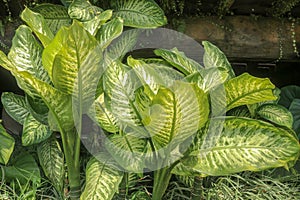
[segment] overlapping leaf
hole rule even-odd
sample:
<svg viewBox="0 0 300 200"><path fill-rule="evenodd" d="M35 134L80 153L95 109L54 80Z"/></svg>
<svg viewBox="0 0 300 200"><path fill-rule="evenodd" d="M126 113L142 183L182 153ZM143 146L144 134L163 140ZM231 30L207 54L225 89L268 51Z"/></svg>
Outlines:
<svg viewBox="0 0 300 200"><path fill-rule="evenodd" d="M203 68L200 64L193 60L187 57L186 57L184 53L177 50L177 48L175 48L170 50L164 49L157 49L153 52L158 56L160 56L163 58L168 62L175 67L180 71L186 75L188 75L197 72L201 69Z"/></svg>
<svg viewBox="0 0 300 200"><path fill-rule="evenodd" d="M64 182L65 174L64 154L63 153L59 144L59 143L55 137L52 137L38 145L37 151L40 164L41 165L46 176L50 179L52 183L58 191L62 191Z"/></svg>
<svg viewBox="0 0 300 200"><path fill-rule="evenodd" d="M92 19L96 16L100 14L103 10L100 8L96 6L94 6L87 0L73 0L73 1L70 5L68 11L69 16L73 19L76 19L82 21L82 22L91 20Z"/></svg>
<svg viewBox="0 0 300 200"><path fill-rule="evenodd" d="M26 22L28 26L29 26L39 39L45 48L50 42L51 42L54 37L53 33L52 32L48 26L44 18L41 14L33 12L29 8L25 8L21 14L21 16L22 20Z"/></svg>
<svg viewBox="0 0 300 200"><path fill-rule="evenodd" d="M139 28L155 28L166 24L167 20L162 9L152 0L114 0L116 1L112 1L111 5L114 10L114 16L123 18L124 20L124 25Z"/></svg>
<svg viewBox="0 0 300 200"><path fill-rule="evenodd" d="M0 124L0 158L0 163L5 165L7 164L14 149L15 141L13 137L7 133L3 126Z"/></svg>
<svg viewBox="0 0 300 200"><path fill-rule="evenodd" d="M101 26L102 25L112 17L112 10L106 10L104 11L98 15L95 16L95 17L88 21L86 21L82 23L85 28L91 35L95 36L98 30Z"/></svg>
<svg viewBox="0 0 300 200"><path fill-rule="evenodd" d="M114 194L118 191L118 187L123 177L123 173L117 169L117 164L111 156L103 153L101 153L95 158L91 158L87 165L86 170L86 183L85 188L80 198L82 200L109 200L113 198Z"/></svg>
<svg viewBox="0 0 300 200"><path fill-rule="evenodd" d="M55 34L62 26L66 26L70 25L72 21L68 14L68 10L66 7L56 4L43 3L34 7L32 10L40 14L44 17L45 21L45 22L53 33Z"/></svg>
<svg viewBox="0 0 300 200"><path fill-rule="evenodd" d="M1 100L4 107L7 113L16 121L21 124L23 124L27 116L31 114L30 113L24 97L19 95L8 92L4 92L6 93L2 93Z"/></svg>
<svg viewBox="0 0 300 200"><path fill-rule="evenodd" d="M22 144L23 146L27 146L40 143L50 137L52 133L49 127L50 126L44 125L42 124L38 121L31 115L30 115L26 117L26 118L23 125L22 140Z"/></svg>
<svg viewBox="0 0 300 200"><path fill-rule="evenodd" d="M293 117L291 113L284 107L276 104L265 104L256 109L256 113L261 117L264 119L279 125L281 126L285 126L289 128L292 128L293 124Z"/></svg>
<svg viewBox="0 0 300 200"><path fill-rule="evenodd" d="M258 171L270 168L279 167L287 167L289 162L292 162L298 159L300 147L297 139L287 131L278 128L268 123L257 120L247 118L229 117L225 118L221 117L210 120L210 123L205 134L201 136L201 141L197 149L190 154L198 158L198 162L192 162L186 161L185 164L192 167L199 172L206 175L210 175L219 176L248 170L253 171Z"/></svg>
<svg viewBox="0 0 300 200"><path fill-rule="evenodd" d="M235 77L235 74L231 66L224 53L217 47L211 43L207 41L203 41L202 43L204 47L205 51L203 59L205 68L213 68L211 67L218 68L225 68L229 76L229 78L231 78Z"/></svg>

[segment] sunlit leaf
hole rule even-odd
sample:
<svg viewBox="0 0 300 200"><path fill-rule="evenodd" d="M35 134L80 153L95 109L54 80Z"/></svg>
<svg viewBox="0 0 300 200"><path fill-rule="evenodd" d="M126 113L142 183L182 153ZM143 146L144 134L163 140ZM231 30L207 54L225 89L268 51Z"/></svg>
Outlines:
<svg viewBox="0 0 300 200"><path fill-rule="evenodd" d="M166 24L167 23L167 19L164 14L163 10L152 0L116 0L111 2L111 5L114 10L114 16L123 18L124 20L124 25L139 28L155 28Z"/></svg>
<svg viewBox="0 0 300 200"><path fill-rule="evenodd" d="M82 23L85 28L91 35L95 36L99 28L107 21L112 17L112 10L105 10L104 12L100 13L100 14L95 16L95 17L88 21L86 21Z"/></svg>
<svg viewBox="0 0 300 200"><path fill-rule="evenodd" d="M123 172L118 170L117 164L111 156L103 153L101 153L95 157L91 158L87 165L86 170L86 181L85 188L80 198L82 200L109 200L113 198L114 194L118 191L118 187L123 177Z"/></svg>
<svg viewBox="0 0 300 200"><path fill-rule="evenodd" d="M92 19L96 16L100 14L103 10L100 8L96 6L94 6L87 0L73 0L73 1L70 5L68 11L69 16L73 19L76 19L82 21L82 22L87 21Z"/></svg>
<svg viewBox="0 0 300 200"><path fill-rule="evenodd" d="M37 151L40 164L41 165L46 176L50 179L52 184L54 185L57 190L61 192L63 188L64 180L65 176L65 172L64 155L62 151L59 143L55 137L52 137L37 146Z"/></svg>
<svg viewBox="0 0 300 200"><path fill-rule="evenodd" d="M298 159L300 147L298 140L289 132L262 121L247 118L229 117L225 118L221 117L212 119L207 129L206 133L201 136L201 141L195 151L190 154L198 158L196 162L187 159L184 163L201 173L207 175L219 176L244 171L258 171L278 167L288 167L288 163Z"/></svg>
<svg viewBox="0 0 300 200"><path fill-rule="evenodd" d="M264 119L279 125L289 127L287 128L292 128L293 124L293 117L291 113L284 107L280 105L274 104L264 104L257 109L256 112L260 117Z"/></svg>
<svg viewBox="0 0 300 200"><path fill-rule="evenodd" d="M54 37L54 36L52 32L48 26L44 18L41 14L33 12L29 8L25 8L21 14L21 16L22 20L26 22L27 24L37 36L42 43L45 48L50 42L51 42Z"/></svg>
<svg viewBox="0 0 300 200"><path fill-rule="evenodd" d="M229 78L231 78L235 77L235 74L231 66L224 53L217 47L211 43L207 41L203 41L202 43L204 47L205 51L203 59L205 68L213 68L211 67L218 68L225 68L229 76Z"/></svg>
<svg viewBox="0 0 300 200"><path fill-rule="evenodd" d="M22 145L24 146L28 146L30 145L39 143L45 140L50 137L52 133L50 130L49 126L45 125L44 125L39 122L31 115L29 115L25 120L23 125L22 140Z"/></svg>
<svg viewBox="0 0 300 200"><path fill-rule="evenodd" d="M23 96L8 92L4 92L6 93L2 93L1 100L2 103L6 111L9 115L11 117L16 121L21 124L23 124L26 118L30 113L24 97L25 96Z"/></svg>
<svg viewBox="0 0 300 200"><path fill-rule="evenodd" d="M184 53L177 50L179 49L175 48L170 50L164 49L157 49L153 52L158 56L160 56L163 58L168 62L175 67L180 71L186 75L197 72L201 69L203 68L200 64L193 60L187 57L186 57Z"/></svg>

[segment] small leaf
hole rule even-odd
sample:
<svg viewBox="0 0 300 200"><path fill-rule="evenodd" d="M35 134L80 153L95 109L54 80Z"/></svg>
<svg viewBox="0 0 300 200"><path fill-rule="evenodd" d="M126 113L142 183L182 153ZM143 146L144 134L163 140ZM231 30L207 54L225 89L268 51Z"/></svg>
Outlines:
<svg viewBox="0 0 300 200"><path fill-rule="evenodd" d="M124 21L124 25L127 26L138 28L154 28L165 25L167 23L167 19L164 14L163 10L152 0L116 0L111 2L112 5L111 5L114 10L114 16L116 17L120 17L125 20Z"/></svg>
<svg viewBox="0 0 300 200"><path fill-rule="evenodd" d="M187 165L205 175L219 176L244 171L258 171L282 166L287 167L289 163L297 160L300 152L300 146L298 140L288 131L276 127L271 124L261 121L247 118L229 117L221 117L217 118L213 118L207 128L206 133L199 136L201 137L200 142L195 151L190 154L192 159L196 157L198 158L197 162L188 159L183 162Z"/></svg>
<svg viewBox="0 0 300 200"><path fill-rule="evenodd" d="M42 43L45 48L50 42L51 42L54 37L53 33L52 32L46 23L45 19L44 18L41 14L33 12L29 8L25 8L21 14L21 16L22 20L26 22L27 24L37 36Z"/></svg>
<svg viewBox="0 0 300 200"><path fill-rule="evenodd" d="M261 106L256 110L256 111L259 116L264 119L279 125L281 126L285 126L289 128L292 128L293 124L293 117L291 113L285 107L275 104L265 104Z"/></svg>
<svg viewBox="0 0 300 200"><path fill-rule="evenodd" d="M123 176L123 172L119 171L116 163L111 156L103 153L101 153L95 158L91 158L88 163L86 169L86 183L85 188L80 198L82 200L109 200L113 198L114 194L118 191L118 187L122 180Z"/></svg>
<svg viewBox="0 0 300 200"><path fill-rule="evenodd" d="M39 122L31 115L29 115L25 120L23 127L22 140L22 145L24 146L28 146L30 145L39 143L45 140L50 137L52 133L47 125L44 125Z"/></svg>
<svg viewBox="0 0 300 200"><path fill-rule="evenodd" d="M114 18L114 19L107 23L102 26L101 27L97 33L96 38L99 42L101 47L104 49L116 38L122 33L123 29L123 20L120 18Z"/></svg>
<svg viewBox="0 0 300 200"><path fill-rule="evenodd" d="M158 49L154 50L154 52L157 56L161 56L163 58L169 63L180 71L186 75L188 75L197 72L201 69L203 68L200 64L193 60L187 57L186 57L184 53L177 50L179 49L175 48L170 50L164 49Z"/></svg>
<svg viewBox="0 0 300 200"><path fill-rule="evenodd" d="M0 123L0 163L5 165L7 164L14 149L15 141L13 137L7 133L3 126Z"/></svg>
<svg viewBox="0 0 300 200"><path fill-rule="evenodd" d="M70 26L72 21L68 14L68 9L65 7L57 4L43 3L36 6L32 9L33 11L40 14L44 17L45 21L45 22L53 33L55 34L62 26Z"/></svg>
<svg viewBox="0 0 300 200"><path fill-rule="evenodd" d="M87 0L73 0L73 1L70 5L68 11L69 16L73 19L76 19L83 22L86 21L88 21L92 19L96 16L100 14L103 10L100 8L96 6L94 6Z"/></svg>
<svg viewBox="0 0 300 200"><path fill-rule="evenodd" d="M59 192L62 192L64 182L65 174L64 155L59 144L59 143L55 137L52 137L38 145L37 151L40 164L42 167L45 174L50 180L51 182Z"/></svg>
<svg viewBox="0 0 300 200"><path fill-rule="evenodd" d="M24 97L10 92L4 92L6 93L2 93L1 100L4 107L9 116L13 118L14 120L23 125L24 122L28 115L30 115L30 113Z"/></svg>
<svg viewBox="0 0 300 200"><path fill-rule="evenodd" d="M225 68L229 76L229 78L231 78L235 77L235 74L231 66L224 53L217 47L211 43L207 41L203 41L202 43L204 47L205 51L203 59L205 67L206 68Z"/></svg>

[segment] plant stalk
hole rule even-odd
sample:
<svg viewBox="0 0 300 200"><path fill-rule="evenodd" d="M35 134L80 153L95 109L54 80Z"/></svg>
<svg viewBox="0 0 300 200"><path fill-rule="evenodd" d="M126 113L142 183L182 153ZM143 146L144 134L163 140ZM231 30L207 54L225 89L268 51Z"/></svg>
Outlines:
<svg viewBox="0 0 300 200"><path fill-rule="evenodd" d="M203 177L197 176L194 177L194 182L193 189L191 195L191 200L199 200L203 199Z"/></svg>
<svg viewBox="0 0 300 200"><path fill-rule="evenodd" d="M171 167L166 167L161 169L160 169L154 172L154 182L153 191L152 200L161 200L167 188L172 174L171 173Z"/></svg>

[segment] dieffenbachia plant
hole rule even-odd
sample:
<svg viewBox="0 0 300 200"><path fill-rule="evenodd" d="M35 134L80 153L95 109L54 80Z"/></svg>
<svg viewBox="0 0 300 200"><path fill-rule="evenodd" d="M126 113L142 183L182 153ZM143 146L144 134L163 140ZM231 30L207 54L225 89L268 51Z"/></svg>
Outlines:
<svg viewBox="0 0 300 200"><path fill-rule="evenodd" d="M129 187L133 185L132 176L139 176L148 171L154 171L152 196L153 200L162 199L172 174L197 177L226 175L247 170L256 171L277 167L291 167L298 158L300 147L297 138L291 128L290 112L276 104L275 86L267 79L258 78L246 73L237 77L224 54L215 46L207 41L203 42L205 53L203 58L204 66L189 58L177 49L157 49L153 52L160 58L138 59L129 56L124 60L125 55L136 43L135 37L138 33L134 30L121 35L124 25L139 28L153 28L165 24L165 18L162 12L153 1L116 0L113 6L114 11L108 10L104 11L84 1L74 1L66 12L61 12L63 21L53 21L43 9L50 9L49 5L40 8L41 15L26 8L21 16L28 26L21 25L16 32L11 51L7 56L1 52L0 57L0 65L11 71L26 94L25 98L6 93L2 98L3 103L11 116L24 125L22 139L23 145L38 144L38 155L45 173L54 184L58 190L62 189L64 159L67 165L69 183L71 190L71 199L113 199L120 185L124 198L137 198L137 193L129 194ZM86 167L86 178L84 191L80 193L80 139L84 125L82 118L86 114L100 125L105 135L101 142L103 147L89 161ZM56 138L51 136L53 131L60 132L63 145L62 151ZM115 38L119 38L111 47L110 44ZM5 99L14 99L12 105ZM33 36L32 31L40 42Z"/></svg>

